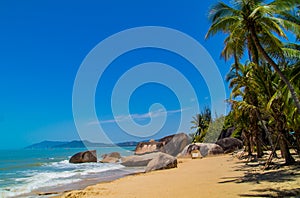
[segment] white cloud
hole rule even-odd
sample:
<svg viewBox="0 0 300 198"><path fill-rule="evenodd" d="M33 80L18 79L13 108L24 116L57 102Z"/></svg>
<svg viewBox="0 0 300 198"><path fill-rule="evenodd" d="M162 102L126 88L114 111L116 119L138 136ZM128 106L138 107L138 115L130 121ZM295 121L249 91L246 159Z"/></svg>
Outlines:
<svg viewBox="0 0 300 198"><path fill-rule="evenodd" d="M190 102L195 102L196 100L196 98L192 98L191 97Z"/></svg>
<svg viewBox="0 0 300 198"><path fill-rule="evenodd" d="M87 124L89 125L96 125L100 123L101 124L112 123L128 121L128 120L133 119L142 120L151 118L164 116L166 113L170 115L173 114L174 114L191 109L192 108L182 108L184 109L170 110L165 112L163 109L158 109L158 110L142 114L136 114L124 115L116 116L115 119L102 120L98 121L92 121Z"/></svg>

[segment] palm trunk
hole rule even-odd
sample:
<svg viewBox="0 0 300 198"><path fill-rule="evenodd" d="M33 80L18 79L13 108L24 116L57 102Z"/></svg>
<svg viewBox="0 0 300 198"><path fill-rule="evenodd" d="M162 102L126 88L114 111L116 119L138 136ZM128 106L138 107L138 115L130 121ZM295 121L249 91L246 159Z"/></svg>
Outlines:
<svg viewBox="0 0 300 198"><path fill-rule="evenodd" d="M258 50L263 56L266 60L274 69L287 86L290 92L295 103L299 114L300 114L300 104L299 99L295 90L293 86L282 72L278 66L266 52L263 48L259 41L259 40L255 31L255 29L252 25L250 28L251 36Z"/></svg>
<svg viewBox="0 0 300 198"><path fill-rule="evenodd" d="M261 139L262 135L260 131L258 126L258 122L257 109L254 109L250 114L250 121L251 129L253 130L254 140L254 145L256 146L257 158L261 158L263 156L263 152ZM250 103L255 106L258 107L258 102L257 97L250 92L248 87L246 87L245 90L245 92L249 92L249 95Z"/></svg>
<svg viewBox="0 0 300 198"><path fill-rule="evenodd" d="M274 147L273 141L271 135L271 134L263 121L260 113L259 110L256 110L256 113L258 118L261 123L266 134L268 139L271 146L272 151L273 150L276 150L275 145ZM274 154L275 157L277 157L276 152Z"/></svg>
<svg viewBox="0 0 300 198"><path fill-rule="evenodd" d="M262 145L260 139L261 141L261 133L259 132L259 128L257 126L257 124L254 130L255 130L255 142L257 154L257 158L261 158L263 155Z"/></svg>
<svg viewBox="0 0 300 198"><path fill-rule="evenodd" d="M296 143L296 147L297 153L300 157L300 133L297 131L295 131Z"/></svg>
<svg viewBox="0 0 300 198"><path fill-rule="evenodd" d="M285 160L285 164L288 165L294 164L295 162L295 161L291 154L289 150L288 144L284 133L280 132L279 135L280 135L280 139L279 142L282 155Z"/></svg>
<svg viewBox="0 0 300 198"><path fill-rule="evenodd" d="M252 150L251 143L250 134L248 134L248 132L244 130L242 131L244 132L242 132L244 136L244 139L246 152L248 152L248 155L251 156L252 154Z"/></svg>
<svg viewBox="0 0 300 198"><path fill-rule="evenodd" d="M240 77L238 73L239 68L239 64L237 54L236 56L236 51L234 51L234 60L235 64L234 62L235 66L235 73L238 79Z"/></svg>

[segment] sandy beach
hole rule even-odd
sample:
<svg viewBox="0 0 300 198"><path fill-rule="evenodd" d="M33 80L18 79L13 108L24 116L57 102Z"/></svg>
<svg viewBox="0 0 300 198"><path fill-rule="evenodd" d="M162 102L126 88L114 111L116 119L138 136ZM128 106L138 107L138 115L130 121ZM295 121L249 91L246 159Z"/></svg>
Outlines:
<svg viewBox="0 0 300 198"><path fill-rule="evenodd" d="M134 197L226 197L251 196L257 197L269 195L275 196L292 195L298 194L300 190L300 179L299 166L284 168L277 170L266 171L262 172L261 167L255 168L254 164L246 166L242 161L235 158L231 155L224 155L220 156L210 157L199 159L179 159L178 168L158 171L130 176L106 183L102 183L80 190L68 192L60 197L127 197L125 198Z"/></svg>

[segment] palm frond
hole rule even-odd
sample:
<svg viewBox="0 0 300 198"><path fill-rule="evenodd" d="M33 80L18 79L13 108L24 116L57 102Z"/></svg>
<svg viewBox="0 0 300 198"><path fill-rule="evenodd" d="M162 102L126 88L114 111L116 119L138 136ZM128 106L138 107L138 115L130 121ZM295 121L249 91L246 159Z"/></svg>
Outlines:
<svg viewBox="0 0 300 198"><path fill-rule="evenodd" d="M240 12L239 11L229 6L222 2L219 2L210 8L208 17L212 22L213 23L221 18L223 18L225 16L229 16L238 15L236 14Z"/></svg>
<svg viewBox="0 0 300 198"><path fill-rule="evenodd" d="M232 25L233 24L239 21L239 17L237 16L227 16L229 17L224 17L214 22L212 25L209 29L205 37L207 39L211 36L215 35L216 33L221 32L230 33L230 28Z"/></svg>

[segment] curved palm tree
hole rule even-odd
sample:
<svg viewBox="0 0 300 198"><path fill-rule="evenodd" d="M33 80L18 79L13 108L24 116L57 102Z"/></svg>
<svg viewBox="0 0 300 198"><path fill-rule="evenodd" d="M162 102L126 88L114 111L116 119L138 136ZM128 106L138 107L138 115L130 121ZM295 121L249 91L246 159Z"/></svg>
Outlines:
<svg viewBox="0 0 300 198"><path fill-rule="evenodd" d="M222 55L226 60L232 56L235 60L236 67L240 59L244 56L245 52L248 52L251 61L257 64L262 58L269 63L287 86L290 92L299 113L300 113L300 104L299 99L294 87L289 80L284 74L279 63L284 62L286 55L289 51L284 49L283 39L288 39L285 32L288 31L292 32L297 38L300 38L300 21L295 12L292 13L293 9L299 4L299 0L275 0L270 3L264 3L264 0L233 0L233 6L231 7L221 2L212 7L209 14L212 24L208 31L206 38L214 35L219 32L223 32L229 35L224 41L225 45Z"/></svg>

